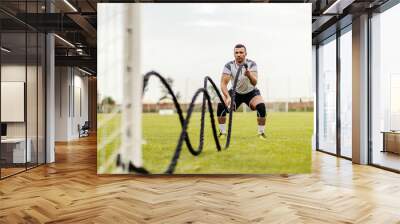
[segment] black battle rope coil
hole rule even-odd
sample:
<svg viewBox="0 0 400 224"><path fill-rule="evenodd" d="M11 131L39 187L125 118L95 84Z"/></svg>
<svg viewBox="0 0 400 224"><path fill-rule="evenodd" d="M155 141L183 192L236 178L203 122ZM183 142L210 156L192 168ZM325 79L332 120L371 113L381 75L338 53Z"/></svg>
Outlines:
<svg viewBox="0 0 400 224"><path fill-rule="evenodd" d="M173 173L177 164L182 148L183 141L185 141L189 151L192 155L197 156L202 152L204 141L204 133L206 106L206 101L207 103L208 109L210 116L214 140L218 151L221 151L221 146L217 135L217 131L214 118L211 99L207 87L208 82L210 82L223 106L224 106L226 111L229 112L229 121L227 138L225 146L225 150L229 147L230 143L232 124L233 112L225 104L220 92L212 79L208 75L204 79L204 87L198 89L192 98L191 102L187 111L186 118L184 118L181 107L175 95L167 81L158 73L154 71L150 71L144 75L143 92L146 87L151 76L155 76L159 78L161 82L167 89L172 98L179 117L182 129L178 141L175 152L167 169L164 173L169 174ZM187 132L188 126L195 104L195 102L200 93L203 93L203 99L201 111L201 117L200 138L198 148L194 149L191 143ZM150 174L144 167L136 168L130 161L128 168L130 172L134 172L142 174ZM239 74L241 72L243 65L240 65L235 78L232 89L235 90L237 85ZM233 92L231 97L230 108L234 108L235 96L235 91L231 91ZM121 162L120 154L117 158L117 166L125 167Z"/></svg>

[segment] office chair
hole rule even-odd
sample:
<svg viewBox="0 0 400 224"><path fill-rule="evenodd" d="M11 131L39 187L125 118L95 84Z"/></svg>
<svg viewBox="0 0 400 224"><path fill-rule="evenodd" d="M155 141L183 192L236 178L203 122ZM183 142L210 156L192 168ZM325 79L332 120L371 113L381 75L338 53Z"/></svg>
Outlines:
<svg viewBox="0 0 400 224"><path fill-rule="evenodd" d="M85 121L84 125L81 127L79 127L81 125L78 125L79 132L79 138L82 137L87 137L89 134L90 124L89 126L89 121Z"/></svg>

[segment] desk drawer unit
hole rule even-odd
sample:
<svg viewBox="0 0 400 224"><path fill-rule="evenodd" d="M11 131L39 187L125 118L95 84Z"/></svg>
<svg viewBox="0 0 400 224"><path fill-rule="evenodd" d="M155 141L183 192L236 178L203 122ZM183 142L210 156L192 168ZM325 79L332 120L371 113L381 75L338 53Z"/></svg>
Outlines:
<svg viewBox="0 0 400 224"><path fill-rule="evenodd" d="M400 154L400 132L385 132L383 137L384 139L384 151L389 152Z"/></svg>
<svg viewBox="0 0 400 224"><path fill-rule="evenodd" d="M32 142L30 139L27 139L28 144L26 149L25 144L25 139L8 139L6 140L2 140L1 145L2 149L1 158L3 162L10 164L10 163L15 164L19 164L32 161L32 156L31 152Z"/></svg>

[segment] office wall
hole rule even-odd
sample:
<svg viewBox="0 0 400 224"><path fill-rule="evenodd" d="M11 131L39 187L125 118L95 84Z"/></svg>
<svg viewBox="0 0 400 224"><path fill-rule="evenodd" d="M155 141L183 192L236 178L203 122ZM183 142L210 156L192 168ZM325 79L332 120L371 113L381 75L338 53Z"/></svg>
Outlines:
<svg viewBox="0 0 400 224"><path fill-rule="evenodd" d="M55 76L55 84L56 88L55 95L55 127L56 131L55 136L55 141L67 141L79 138L78 124L82 126L86 120L88 122L88 77L77 69L72 67L56 67Z"/></svg>
<svg viewBox="0 0 400 224"><path fill-rule="evenodd" d="M31 111L34 113L27 113L28 129L28 133L36 132L36 124L37 117L36 110L37 106L42 107L43 105L43 101L37 102L37 94L36 90L37 80L30 75L32 74L36 74L36 66L29 66L25 67L25 65L2 65L2 69L1 74L2 74L1 81L18 81L25 82L25 74L27 69L28 78L27 87L27 108ZM25 122L7 122L7 137L25 137ZM35 124L30 125L28 124L34 122ZM38 106L37 103L41 103Z"/></svg>
<svg viewBox="0 0 400 224"><path fill-rule="evenodd" d="M72 113L72 125L71 134L73 138L77 138L79 134L78 129L78 123L81 127L85 122L86 121L88 121L88 77L84 77L82 73L75 69L74 72L74 80L73 84L74 90L73 94L74 94L73 98L74 98Z"/></svg>
<svg viewBox="0 0 400 224"><path fill-rule="evenodd" d="M18 81L25 82L25 65L2 65L1 68L1 81ZM25 123L23 122L7 122L7 137L25 137ZM33 67L28 67L29 71ZM7 108L2 108L2 110L3 110Z"/></svg>
<svg viewBox="0 0 400 224"><path fill-rule="evenodd" d="M69 88L70 81L69 68L67 67L56 67L55 70L55 128L55 141L68 141L68 119L70 115L69 112Z"/></svg>

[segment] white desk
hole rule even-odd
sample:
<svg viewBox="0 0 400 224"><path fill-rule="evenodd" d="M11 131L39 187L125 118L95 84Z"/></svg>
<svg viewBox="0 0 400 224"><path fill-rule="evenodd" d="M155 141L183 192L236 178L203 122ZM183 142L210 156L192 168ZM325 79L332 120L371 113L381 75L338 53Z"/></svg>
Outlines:
<svg viewBox="0 0 400 224"><path fill-rule="evenodd" d="M7 138L5 139L1 139L1 143L2 145L6 145L7 147L10 145L14 145L13 150L12 148L13 153L12 154L13 158L12 162L15 163L20 163L31 162L31 148L32 142L30 138L27 138L27 146L26 155L25 152L25 138Z"/></svg>

